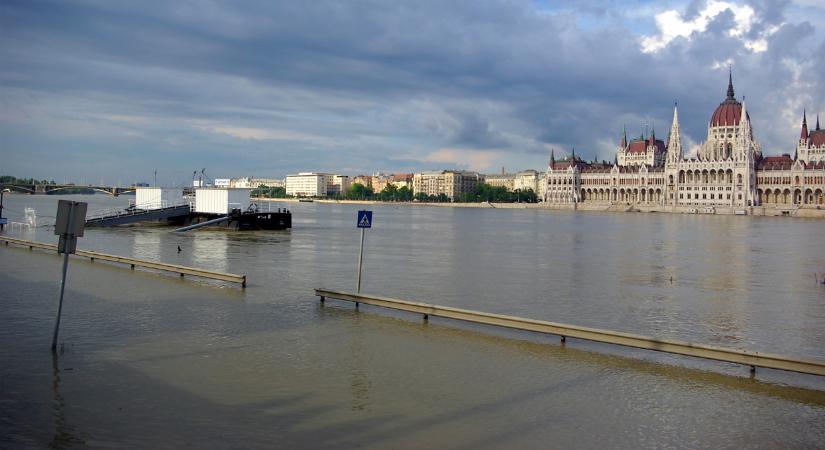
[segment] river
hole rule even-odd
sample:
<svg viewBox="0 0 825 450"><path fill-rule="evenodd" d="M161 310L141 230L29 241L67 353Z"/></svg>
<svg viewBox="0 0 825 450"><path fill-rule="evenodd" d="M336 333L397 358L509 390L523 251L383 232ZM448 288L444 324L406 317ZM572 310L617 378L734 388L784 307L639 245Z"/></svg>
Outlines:
<svg viewBox="0 0 825 450"><path fill-rule="evenodd" d="M568 339L563 347L558 338L421 316L332 300L320 305L312 288L355 290L359 237L355 224L358 205L282 203L293 211L293 230L273 232L195 231L176 235L163 226L87 230L78 248L247 275L249 287L158 273L77 258L70 262L57 359L49 351L59 289L61 258L47 252L11 246L0 249L0 447L310 448L813 448L825 446L825 379L761 368L752 379L747 367ZM815 278L825 276L825 223L820 220L760 217L425 207L374 205L374 227L365 233L363 291L378 295L735 348L825 360L825 287ZM27 206L36 209L41 227L5 232L8 236L56 243L51 227L58 196L5 195L5 215L19 223ZM128 197L61 196L90 203L89 210L127 204Z"/></svg>

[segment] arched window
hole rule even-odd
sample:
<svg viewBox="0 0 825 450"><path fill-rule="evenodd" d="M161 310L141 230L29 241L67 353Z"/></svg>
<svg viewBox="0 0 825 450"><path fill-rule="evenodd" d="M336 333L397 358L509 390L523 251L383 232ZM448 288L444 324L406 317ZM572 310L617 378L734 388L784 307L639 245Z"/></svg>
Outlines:
<svg viewBox="0 0 825 450"><path fill-rule="evenodd" d="M737 174L737 182L738 184L742 184L743 180L742 174Z"/></svg>

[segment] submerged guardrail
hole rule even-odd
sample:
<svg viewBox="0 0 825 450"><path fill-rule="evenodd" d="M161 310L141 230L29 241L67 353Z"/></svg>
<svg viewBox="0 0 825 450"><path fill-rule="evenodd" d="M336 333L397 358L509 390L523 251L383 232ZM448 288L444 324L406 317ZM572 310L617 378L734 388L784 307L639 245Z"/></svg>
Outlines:
<svg viewBox="0 0 825 450"><path fill-rule="evenodd" d="M425 320L430 316L454 319L463 321L560 336L563 342L569 337L604 343L734 363L750 366L753 373L759 367L825 376L825 361L798 358L766 353L718 347L675 340L662 339L620 332L489 313L363 294L351 293L318 288L314 291L323 303L327 297L342 300L367 304L415 313L424 315Z"/></svg>
<svg viewBox="0 0 825 450"><path fill-rule="evenodd" d="M242 287L246 287L246 276L242 275L219 272L172 264L137 259L135 258L125 257L92 251L77 250L75 255L81 257L87 257L92 261L99 260L125 264L130 265L133 270L136 267L141 267L170 272L179 273L182 278L185 275L189 275L224 281L240 283ZM57 251L57 247L55 244L45 243L0 236L0 242L4 242L6 245L14 244L26 247Z"/></svg>

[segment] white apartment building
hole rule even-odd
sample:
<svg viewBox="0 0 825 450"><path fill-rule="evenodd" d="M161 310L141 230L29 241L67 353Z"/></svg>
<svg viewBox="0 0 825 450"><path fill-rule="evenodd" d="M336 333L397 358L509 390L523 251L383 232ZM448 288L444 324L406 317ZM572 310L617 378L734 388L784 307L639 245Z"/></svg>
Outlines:
<svg viewBox="0 0 825 450"><path fill-rule="evenodd" d="M308 172L304 172L286 176L286 194L298 197L315 197L326 196L328 193L328 180L332 178L333 174Z"/></svg>
<svg viewBox="0 0 825 450"><path fill-rule="evenodd" d="M514 176L513 189L524 191L531 190L541 196L543 196L543 192L539 192L540 188L543 184L543 176L540 176L539 172L535 170L526 170L518 173Z"/></svg>
<svg viewBox="0 0 825 450"><path fill-rule="evenodd" d="M327 187L327 195L334 195L346 192L350 185L350 180L348 176L344 175L333 175L326 177Z"/></svg>
<svg viewBox="0 0 825 450"><path fill-rule="evenodd" d="M515 174L495 174L493 175L484 175L484 179L483 182L493 187L503 187L510 191L514 191L515 179Z"/></svg>
<svg viewBox="0 0 825 450"><path fill-rule="evenodd" d="M482 176L475 172L451 170L416 173L413 177L413 191L414 195L422 192L428 195L435 195L444 194L451 199L454 200L462 194L472 192L478 183L483 181Z"/></svg>
<svg viewBox="0 0 825 450"><path fill-rule="evenodd" d="M286 186L286 194L299 197L320 197L342 193L346 191L350 185L349 177L345 175L339 175L327 173L303 172L296 175L287 175L285 184Z"/></svg>

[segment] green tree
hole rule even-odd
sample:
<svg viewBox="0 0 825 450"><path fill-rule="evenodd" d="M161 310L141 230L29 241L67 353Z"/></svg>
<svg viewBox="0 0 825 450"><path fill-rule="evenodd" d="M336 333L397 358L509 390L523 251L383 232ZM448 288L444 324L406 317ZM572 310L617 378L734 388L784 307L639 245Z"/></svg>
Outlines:
<svg viewBox="0 0 825 450"><path fill-rule="evenodd" d="M538 199L536 194L533 190L529 188L525 190L516 190L514 193L516 197L516 202L531 203L536 203Z"/></svg>
<svg viewBox="0 0 825 450"><path fill-rule="evenodd" d="M397 194L399 202L400 201L410 201L414 198L412 192L409 187L405 186L403 186L399 189L398 190Z"/></svg>
<svg viewBox="0 0 825 450"><path fill-rule="evenodd" d="M263 184L258 186L259 187L252 191L251 195L254 197L279 198L286 198L286 191L284 187L269 187Z"/></svg>
<svg viewBox="0 0 825 450"><path fill-rule="evenodd" d="M379 200L384 201L396 201L397 199L398 189L395 185L391 184L387 184L387 185L378 195Z"/></svg>
<svg viewBox="0 0 825 450"><path fill-rule="evenodd" d="M359 183L355 183L350 185L350 186L347 190L346 198L352 200L365 200L372 199L374 195L372 188L365 186Z"/></svg>

